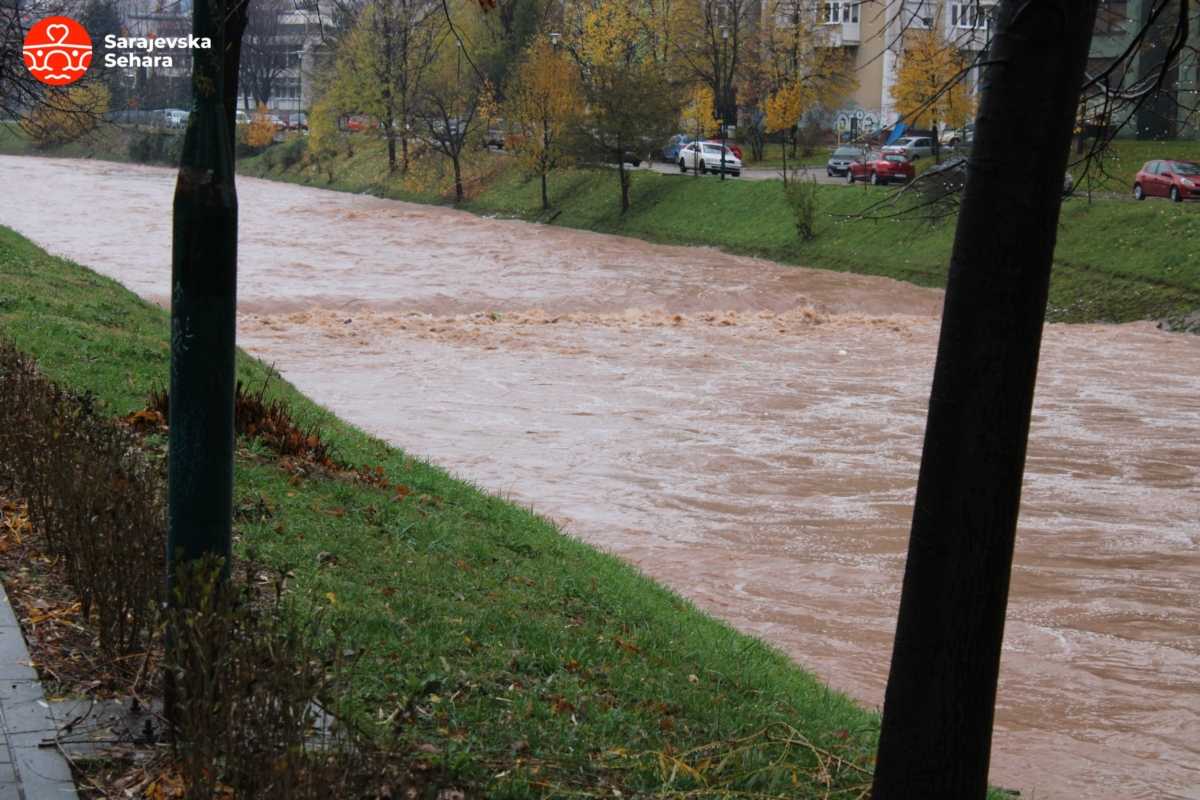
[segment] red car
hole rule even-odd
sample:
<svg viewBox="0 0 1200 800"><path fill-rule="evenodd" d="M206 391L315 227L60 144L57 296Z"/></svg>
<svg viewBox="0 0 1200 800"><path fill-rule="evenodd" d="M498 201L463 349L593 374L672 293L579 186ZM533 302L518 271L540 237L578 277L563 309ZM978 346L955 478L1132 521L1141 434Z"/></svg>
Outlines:
<svg viewBox="0 0 1200 800"><path fill-rule="evenodd" d="M1155 160L1146 163L1136 175L1133 187L1133 197L1139 201L1152 196L1168 197L1177 203L1187 199L1200 199L1200 164L1185 161Z"/></svg>
<svg viewBox="0 0 1200 800"><path fill-rule="evenodd" d="M876 158L856 159L850 163L847 173L847 183L853 183L858 180L868 181L874 185L882 185L895 181L905 181L912 180L915 176L915 170L911 161L900 155L888 154Z"/></svg>

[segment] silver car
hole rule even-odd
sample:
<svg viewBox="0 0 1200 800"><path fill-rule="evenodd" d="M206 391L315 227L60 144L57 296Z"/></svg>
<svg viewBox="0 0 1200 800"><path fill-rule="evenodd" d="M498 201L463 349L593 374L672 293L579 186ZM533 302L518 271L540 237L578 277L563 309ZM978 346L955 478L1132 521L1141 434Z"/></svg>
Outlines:
<svg viewBox="0 0 1200 800"><path fill-rule="evenodd" d="M923 136L903 137L895 142L882 148L882 154L887 155L892 154L903 155L911 161L915 161L919 158L933 156L933 141L931 137Z"/></svg>
<svg viewBox="0 0 1200 800"><path fill-rule="evenodd" d="M850 164L865 157L865 152L862 148L842 146L835 149L827 163L827 173L828 177L844 176L849 172Z"/></svg>

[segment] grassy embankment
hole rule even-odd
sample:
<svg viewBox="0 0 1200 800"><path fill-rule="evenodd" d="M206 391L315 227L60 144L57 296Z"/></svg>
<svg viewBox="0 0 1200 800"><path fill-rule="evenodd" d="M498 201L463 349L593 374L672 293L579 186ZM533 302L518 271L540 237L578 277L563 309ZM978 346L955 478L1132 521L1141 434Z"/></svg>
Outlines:
<svg viewBox="0 0 1200 800"><path fill-rule="evenodd" d="M399 741L449 785L471 787L488 797L567 796L645 797L824 796L825 769L834 772L832 797L856 797L861 790L877 730L877 718L825 687L767 644L736 633L616 559L561 534L552 524L361 433L276 379L269 394L284 397L304 423L317 423L343 461L380 468L403 491L387 491L316 474L297 477L244 441L239 445L236 498L240 507L269 513L239 515L237 546L277 569L293 571L294 612L304 615L325 606L351 648L361 653L347 703L367 726ZM105 411L117 416L141 407L149 389L167 379L168 329L166 314L106 278L43 251L9 230L0 228L0 334L37 357L48 376L72 388L94 392ZM238 375L253 386L264 382L269 368L239 353Z"/></svg>
<svg viewBox="0 0 1200 800"><path fill-rule="evenodd" d="M465 208L480 213L508 216L674 244L714 246L735 253L760 256L787 263L886 276L926 286L944 286L954 229L953 218L933 224L915 219L855 219L863 210L888 196L889 188L821 186L816 239L800 243L778 182L687 177L636 171L633 175L633 208L623 216L619 211L617 177L613 170L568 170L552 175L550 189L554 209L549 216L541 211L539 187L510 165L474 191ZM1195 270L1185 244L1200 238L1200 208L1156 200L1137 203L1130 200L1071 198L1064 203L1047 315L1051 321L1076 322L1178 319L1200 309L1200 270ZM334 180L300 161L288 166L272 151L240 163L242 174L421 202L447 202L441 193L415 190L397 177L388 178L379 144L367 141L332 166ZM1156 144L1118 141L1106 165L1117 181L1129 181ZM1176 143L1172 150L1200 157L1200 143Z"/></svg>

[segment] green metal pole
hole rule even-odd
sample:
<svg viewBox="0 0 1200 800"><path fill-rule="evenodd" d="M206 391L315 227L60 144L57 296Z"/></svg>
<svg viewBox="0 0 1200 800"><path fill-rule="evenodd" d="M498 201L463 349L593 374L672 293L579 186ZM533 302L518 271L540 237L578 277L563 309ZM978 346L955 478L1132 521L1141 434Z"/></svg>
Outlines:
<svg viewBox="0 0 1200 800"><path fill-rule="evenodd" d="M225 102L230 82L226 80L226 22L230 0L194 0L193 23L196 38L208 38L213 47L193 51L193 109L185 137L174 199L173 232L169 459L168 588L173 591L175 571L180 564L212 554L223 560L227 574L231 549L233 480L237 215L232 128Z"/></svg>

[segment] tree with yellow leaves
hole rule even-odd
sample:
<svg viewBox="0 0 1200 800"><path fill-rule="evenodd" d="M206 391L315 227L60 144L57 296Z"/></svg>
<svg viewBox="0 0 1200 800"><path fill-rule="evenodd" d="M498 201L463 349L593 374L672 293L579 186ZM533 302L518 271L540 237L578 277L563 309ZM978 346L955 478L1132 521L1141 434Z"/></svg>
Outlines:
<svg viewBox="0 0 1200 800"><path fill-rule="evenodd" d="M837 108L858 85L857 74L847 48L828 47L827 30L812 17L809 0L769 0L765 6L756 44L746 62L744 71L746 94L759 99L761 111L765 112L765 99L790 86L802 86L804 91L803 110ZM792 135L792 153L796 153L799 136Z"/></svg>
<svg viewBox="0 0 1200 800"><path fill-rule="evenodd" d="M388 172L407 172L409 165L409 148L417 100L437 54L438 42L444 39L442 11L420 0L368 0L361 9L352 28L339 45L335 67L328 93L328 101L342 113L365 113L379 122L378 132L387 140Z"/></svg>
<svg viewBox="0 0 1200 800"><path fill-rule="evenodd" d="M786 188L788 181L787 152L789 143L793 138L798 123L811 101L810 91L797 80L786 84L768 97L764 104L766 130L770 133L782 132L784 136L783 145L783 180Z"/></svg>
<svg viewBox="0 0 1200 800"><path fill-rule="evenodd" d="M563 164L568 157L567 136L569 129L582 110L582 88L578 72L565 54L539 37L527 50L525 56L517 67L514 80L510 86L505 107L508 120L518 128L519 135L514 141L514 150L525 166L540 177L543 211L550 208L546 178L551 170Z"/></svg>
<svg viewBox="0 0 1200 800"><path fill-rule="evenodd" d="M907 34L906 44L897 75L897 81L892 91L901 117L912 125L923 118L929 120L934 128L936 141L936 127L939 122L950 127L959 127L966 123L974 112L975 102L964 80L968 64L958 49L948 44L943 44L933 32L911 31Z"/></svg>
<svg viewBox="0 0 1200 800"><path fill-rule="evenodd" d="M592 156L598 154L615 166L621 192L621 213L630 207L631 178L624 164L632 158L640 160L652 143L662 142L679 122L679 109L675 91L670 84L670 71L661 59L657 37L646 16L647 6L639 0L583 0L576 10L578 25L564 43L579 69L585 102L585 114L579 130Z"/></svg>
<svg viewBox="0 0 1200 800"><path fill-rule="evenodd" d="M96 129L103 114L109 109L110 93L106 84L98 82L89 82L73 86L61 95L49 97L36 107L25 124L38 147L49 147L72 142Z"/></svg>
<svg viewBox="0 0 1200 800"><path fill-rule="evenodd" d="M697 139L705 139L705 132L714 122L715 101L713 92L707 84L699 83L694 86L687 97L687 101L683 108L681 119L685 132Z"/></svg>

